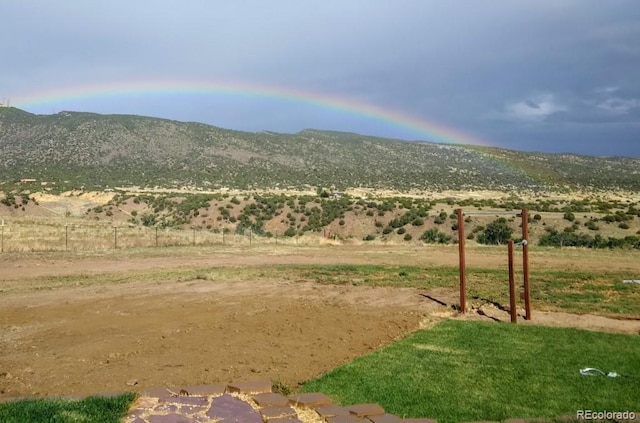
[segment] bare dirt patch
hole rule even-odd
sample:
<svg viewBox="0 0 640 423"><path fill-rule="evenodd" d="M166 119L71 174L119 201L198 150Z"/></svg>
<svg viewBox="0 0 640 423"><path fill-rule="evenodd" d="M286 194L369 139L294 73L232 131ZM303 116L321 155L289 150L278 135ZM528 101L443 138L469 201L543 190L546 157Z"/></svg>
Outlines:
<svg viewBox="0 0 640 423"><path fill-rule="evenodd" d="M419 328L435 305L423 300L414 289L393 290L389 288L341 287L303 283L262 280L234 282L196 281L185 282L161 281L150 284L135 284L63 289L3 297L0 302L2 335L0 341L2 397L65 394L85 394L131 389L125 383L135 378L138 382L137 388L219 383L242 379L271 379L294 385L337 366Z"/></svg>

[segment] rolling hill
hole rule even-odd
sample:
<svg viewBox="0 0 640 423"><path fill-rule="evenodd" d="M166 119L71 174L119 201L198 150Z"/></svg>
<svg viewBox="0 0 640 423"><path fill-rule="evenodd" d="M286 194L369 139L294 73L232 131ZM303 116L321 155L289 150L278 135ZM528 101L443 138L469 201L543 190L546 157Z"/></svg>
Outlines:
<svg viewBox="0 0 640 423"><path fill-rule="evenodd" d="M354 187L386 188L403 191L412 189L429 190L544 190L553 189L640 190L640 159L635 158L545 154L483 147L406 141L311 129L294 134L267 132L250 133L225 129L203 124L129 115L106 115L78 112L62 112L52 115L36 115L11 107L1 107L0 112L0 175L1 191L22 178L53 183L60 190L83 187L91 189L126 186L208 189L226 187L243 189L272 188L333 187L338 190Z"/></svg>

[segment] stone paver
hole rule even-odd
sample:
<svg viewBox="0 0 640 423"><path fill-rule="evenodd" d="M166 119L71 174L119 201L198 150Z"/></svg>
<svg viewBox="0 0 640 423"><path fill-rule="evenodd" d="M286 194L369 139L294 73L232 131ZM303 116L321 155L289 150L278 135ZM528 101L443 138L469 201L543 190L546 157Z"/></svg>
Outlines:
<svg viewBox="0 0 640 423"><path fill-rule="evenodd" d="M332 404L331 398L326 395L322 393L306 393L302 394L298 394L289 396L289 402L295 406L312 408L313 407L323 406Z"/></svg>
<svg viewBox="0 0 640 423"><path fill-rule="evenodd" d="M403 422L402 418L392 414L380 414L382 415L378 415L368 416L368 419L373 423L403 423Z"/></svg>
<svg viewBox="0 0 640 423"><path fill-rule="evenodd" d="M367 423L370 421L354 416L356 415L348 415L346 416L341 416L329 417L325 419L327 423Z"/></svg>
<svg viewBox="0 0 640 423"><path fill-rule="evenodd" d="M148 423L199 423L198 421L184 416L179 414L167 414L163 415L153 415L148 418Z"/></svg>
<svg viewBox="0 0 640 423"><path fill-rule="evenodd" d="M261 394L252 395L252 399L256 402L258 406L263 407L286 407L289 403L289 399L282 395L274 393L263 393Z"/></svg>
<svg viewBox="0 0 640 423"><path fill-rule="evenodd" d="M385 414L384 410L379 404L370 403L366 404L358 404L346 407L350 413L359 417L364 417L380 415Z"/></svg>
<svg viewBox="0 0 640 423"><path fill-rule="evenodd" d="M249 404L231 395L226 394L219 397L214 398L210 408L206 414L208 417L216 419L239 418L256 412Z"/></svg>
<svg viewBox="0 0 640 423"><path fill-rule="evenodd" d="M350 415L349 411L344 407L339 406L335 405L328 405L324 406L316 407L315 410L321 417L332 417L339 416Z"/></svg>
<svg viewBox="0 0 640 423"><path fill-rule="evenodd" d="M250 381L246 382L239 382L227 385L227 392L251 394L268 393L272 392L272 385L270 381Z"/></svg>

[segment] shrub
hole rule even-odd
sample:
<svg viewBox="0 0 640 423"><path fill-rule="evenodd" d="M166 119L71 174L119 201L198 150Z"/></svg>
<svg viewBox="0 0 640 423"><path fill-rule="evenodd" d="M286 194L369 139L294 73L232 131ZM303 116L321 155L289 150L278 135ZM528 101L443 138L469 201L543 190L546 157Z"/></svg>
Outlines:
<svg viewBox="0 0 640 423"><path fill-rule="evenodd" d="M629 229L630 226L625 222L621 222L618 226L619 228L624 229Z"/></svg>
<svg viewBox="0 0 640 423"><path fill-rule="evenodd" d="M539 221L543 218L542 217L540 214L535 214L533 217L533 218L535 221Z"/></svg>
<svg viewBox="0 0 640 423"><path fill-rule="evenodd" d="M507 242L512 236L513 230L508 224L506 218L499 218L488 224L484 232L479 235L477 241L483 244L502 244Z"/></svg>
<svg viewBox="0 0 640 423"><path fill-rule="evenodd" d="M291 237L295 236L296 235L296 231L295 228L291 227L288 228L288 229L284 231L284 236Z"/></svg>
<svg viewBox="0 0 640 423"><path fill-rule="evenodd" d="M600 229L598 225L596 224L594 220L591 220L587 222L586 221L585 226L590 230L597 231Z"/></svg>
<svg viewBox="0 0 640 423"><path fill-rule="evenodd" d="M141 221L144 226L149 226L147 227L153 226L157 223L157 219L155 214L150 213L146 213L142 215L141 220Z"/></svg>
<svg viewBox="0 0 640 423"><path fill-rule="evenodd" d="M565 212L563 218L571 222L575 220L575 216L574 213L570 212Z"/></svg>
<svg viewBox="0 0 640 423"><path fill-rule="evenodd" d="M412 240L412 238L411 234L407 233L407 235L406 233L403 239L405 240L403 241L408 241Z"/></svg>
<svg viewBox="0 0 640 423"><path fill-rule="evenodd" d="M402 227L397 230L397 234L400 235L404 234L406 231L407 230L403 227Z"/></svg>
<svg viewBox="0 0 640 423"><path fill-rule="evenodd" d="M339 223L340 226L344 226L345 225L345 221L342 219L340 219L338 223Z"/></svg>
<svg viewBox="0 0 640 423"><path fill-rule="evenodd" d="M423 233L420 238L422 240L427 243L448 243L451 239L451 237L442 232L435 228L431 228Z"/></svg>
<svg viewBox="0 0 640 423"><path fill-rule="evenodd" d="M363 239L365 241L370 241L375 240L375 235L371 234L366 235Z"/></svg>

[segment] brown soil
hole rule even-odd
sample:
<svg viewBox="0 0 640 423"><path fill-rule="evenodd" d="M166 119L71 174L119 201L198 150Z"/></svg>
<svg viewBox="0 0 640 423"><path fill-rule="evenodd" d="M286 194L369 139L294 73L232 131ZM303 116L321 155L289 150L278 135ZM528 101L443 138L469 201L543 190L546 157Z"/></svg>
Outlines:
<svg viewBox="0 0 640 423"><path fill-rule="evenodd" d="M176 267L229 266L286 263L360 263L415 264L416 256L424 259L425 249L328 247L284 249L277 253L261 249L228 248L215 255L195 252L189 256L127 256L124 252L113 256L17 255L0 257L0 288L9 289L0 295L0 399L34 395L87 394L129 390L128 382L137 381L135 389L227 383L236 380L267 379L282 381L292 387L420 328L452 315L451 305L457 302L455 280L452 289L427 292L418 289L376 288L357 286L337 286L262 278L258 281L162 280L47 288L46 277L75 274L122 273ZM598 316L578 316L556 313L535 313L534 323L631 333L638 333L640 322L608 319ZM506 312L484 307L481 315L473 313L467 318L507 320ZM455 262L455 249L429 253L428 261ZM495 263L495 257L476 255L472 263Z"/></svg>

